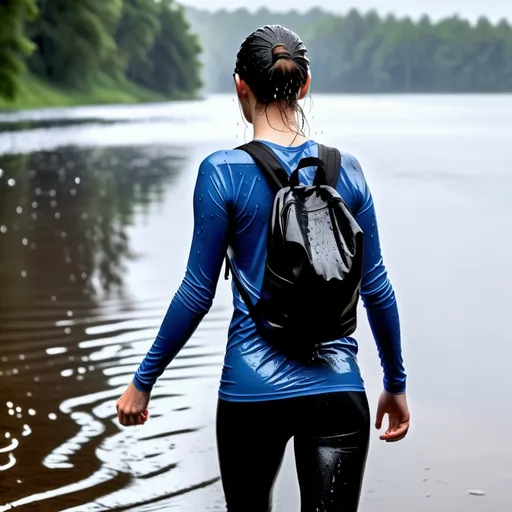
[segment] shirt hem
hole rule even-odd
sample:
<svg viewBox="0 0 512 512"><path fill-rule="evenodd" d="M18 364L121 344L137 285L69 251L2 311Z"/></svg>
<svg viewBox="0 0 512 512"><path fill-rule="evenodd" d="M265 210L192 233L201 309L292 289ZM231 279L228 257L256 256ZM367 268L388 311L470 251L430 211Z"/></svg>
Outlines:
<svg viewBox="0 0 512 512"><path fill-rule="evenodd" d="M348 385L346 386L331 386L309 390L303 390L279 392L264 394L232 394L224 392L220 389L218 395L219 399L230 402L258 402L292 398L337 392L366 392L364 385Z"/></svg>

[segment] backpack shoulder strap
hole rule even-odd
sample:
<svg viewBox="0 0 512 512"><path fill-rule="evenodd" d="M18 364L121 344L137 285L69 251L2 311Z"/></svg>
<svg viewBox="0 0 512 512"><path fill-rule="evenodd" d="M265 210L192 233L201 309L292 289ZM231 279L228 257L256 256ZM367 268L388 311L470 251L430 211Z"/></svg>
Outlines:
<svg viewBox="0 0 512 512"><path fill-rule="evenodd" d="M256 141L252 141L248 143L238 147L236 149L242 150L249 154L263 173L267 181L275 193L280 189L288 185L289 181L288 175L272 150L266 144ZM255 308L250 299L249 295L235 272L232 272L233 278L242 297L247 306L254 320L256 316ZM226 280L229 279L230 270L232 270L232 264L231 260L235 257L231 246L229 246L225 260L225 271L224 276Z"/></svg>
<svg viewBox="0 0 512 512"><path fill-rule="evenodd" d="M335 189L339 178L340 173L341 161L341 155L339 151L335 148L329 147L318 143L318 151L319 159L323 161L325 165L325 169L327 184L331 187Z"/></svg>
<svg viewBox="0 0 512 512"><path fill-rule="evenodd" d="M256 141L252 141L237 148L244 151L250 155L263 173L272 189L276 192L280 189L288 185L289 180L288 175L272 150L266 144Z"/></svg>

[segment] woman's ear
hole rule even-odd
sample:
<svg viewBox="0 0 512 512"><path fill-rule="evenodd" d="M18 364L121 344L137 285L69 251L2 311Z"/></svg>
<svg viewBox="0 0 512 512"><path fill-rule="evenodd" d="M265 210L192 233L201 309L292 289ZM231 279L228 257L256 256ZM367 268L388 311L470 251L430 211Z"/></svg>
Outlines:
<svg viewBox="0 0 512 512"><path fill-rule="evenodd" d="M236 92L239 98L243 99L247 98L248 94L248 89L247 85L244 80L241 79L238 74L235 74L235 84Z"/></svg>
<svg viewBox="0 0 512 512"><path fill-rule="evenodd" d="M238 74L235 74L235 86L238 99L240 105L242 109L243 116L244 116L247 122L252 123L252 118L253 116L251 108L251 92L246 82L240 78Z"/></svg>
<svg viewBox="0 0 512 512"><path fill-rule="evenodd" d="M308 73L307 78L305 83L302 87L299 92L299 100L302 100L307 94L310 86L311 80L311 74L309 70Z"/></svg>

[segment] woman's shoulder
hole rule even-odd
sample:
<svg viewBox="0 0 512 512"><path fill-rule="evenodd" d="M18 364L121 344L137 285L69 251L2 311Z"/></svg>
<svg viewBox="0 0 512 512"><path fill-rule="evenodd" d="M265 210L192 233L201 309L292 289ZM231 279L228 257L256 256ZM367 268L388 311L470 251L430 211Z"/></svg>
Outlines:
<svg viewBox="0 0 512 512"><path fill-rule="evenodd" d="M340 150L341 155L340 176L338 191L340 192L353 211L357 212L366 201L368 194L368 189L364 173L359 159L353 154L346 151Z"/></svg>
<svg viewBox="0 0 512 512"><path fill-rule="evenodd" d="M241 150L235 149L228 149L224 150L222 149L213 152L204 159L201 165L219 168L226 166L226 164L230 165L235 164L249 164L253 162L249 154Z"/></svg>
<svg viewBox="0 0 512 512"><path fill-rule="evenodd" d="M341 156L341 164L342 168L346 170L350 170L359 174L363 173L361 165L359 160L352 153L340 150Z"/></svg>

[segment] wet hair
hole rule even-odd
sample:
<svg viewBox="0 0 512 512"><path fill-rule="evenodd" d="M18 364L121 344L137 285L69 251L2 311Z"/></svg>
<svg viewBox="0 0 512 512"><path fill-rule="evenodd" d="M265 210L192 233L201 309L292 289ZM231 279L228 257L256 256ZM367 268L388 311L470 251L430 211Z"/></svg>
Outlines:
<svg viewBox="0 0 512 512"><path fill-rule="evenodd" d="M303 126L305 121L304 115L298 101L298 95L302 87L306 84L309 70L309 61L305 45L295 33L288 29L279 25L267 25L257 30L247 37L240 47L237 57L234 73L246 82L254 94L259 104L267 106L277 101L282 115L287 104L302 116Z"/></svg>

